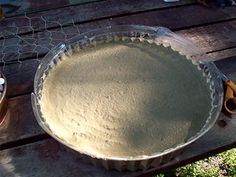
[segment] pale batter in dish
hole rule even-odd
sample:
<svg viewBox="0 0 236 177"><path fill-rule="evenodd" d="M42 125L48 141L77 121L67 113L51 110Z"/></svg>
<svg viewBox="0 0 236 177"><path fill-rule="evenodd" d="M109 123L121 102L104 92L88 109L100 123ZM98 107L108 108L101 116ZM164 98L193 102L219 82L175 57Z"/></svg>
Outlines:
<svg viewBox="0 0 236 177"><path fill-rule="evenodd" d="M183 56L169 48L145 42L130 42L112 42L102 44L75 52L70 56L64 56L64 60L51 70L43 85L42 93L42 97L40 101L41 111L47 123L54 134L73 146L81 152L90 154L100 157L123 157L149 155L157 152L161 152L167 149L183 143L198 132L205 123L211 109L211 92L205 77L199 69Z"/></svg>

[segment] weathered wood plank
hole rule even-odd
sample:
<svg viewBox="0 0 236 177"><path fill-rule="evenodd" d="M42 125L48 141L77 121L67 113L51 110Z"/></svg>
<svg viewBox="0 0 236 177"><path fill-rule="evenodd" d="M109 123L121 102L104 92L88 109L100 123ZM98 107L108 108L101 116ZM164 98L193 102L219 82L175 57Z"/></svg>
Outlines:
<svg viewBox="0 0 236 177"><path fill-rule="evenodd" d="M8 106L8 110L7 114L3 123L0 127L0 149L4 144L29 137L31 137L35 135L39 135L40 133L44 133L43 131L38 125L33 114L31 103L31 99L30 95L26 95L22 96L9 99Z"/></svg>
<svg viewBox="0 0 236 177"><path fill-rule="evenodd" d="M213 11L198 5L181 7L156 11L128 16L124 17L120 17L98 21L66 27L62 30L59 28L48 31L44 31L33 34L23 35L21 39L16 37L4 40L0 40L0 57L3 61L10 62L8 61L24 60L24 58L32 58L38 55L42 56L54 46L63 41L84 32L97 28L111 25L124 24L134 24L156 26L165 26L173 30L187 28L193 26L206 24L210 22L215 22L218 20L227 20L236 17L236 10L230 7L223 10ZM220 50L229 47L236 46L234 32L236 29L236 20L229 21L195 28L183 30L178 33L192 39L203 47L204 51L209 52L214 48L214 50ZM191 12L200 12L198 13L193 13L194 15L188 16ZM221 42L217 41L218 37ZM207 45L211 43L214 45Z"/></svg>
<svg viewBox="0 0 236 177"><path fill-rule="evenodd" d="M235 81L236 81L236 55L234 56L224 60L218 60L214 62L216 65L220 70L221 71L231 79Z"/></svg>
<svg viewBox="0 0 236 177"><path fill-rule="evenodd" d="M18 64L6 66L4 69L4 72L7 76L8 81L9 85L9 95L12 96L31 92L32 90L32 86L34 74L39 62L38 60L27 60L29 61L24 61L20 67ZM202 33L198 34L196 29L196 34L194 35L194 32L189 33L190 38L193 36L197 36L195 38L191 38L195 41L200 41L199 44L201 44L205 37L201 37ZM236 66L231 63L230 67L226 67L224 72L234 78L235 78L235 71L232 69ZM80 31L85 31L89 28L91 29L96 25L101 25L101 23L99 22L94 22L94 24L89 23L85 25L83 29ZM221 45L224 43L223 36L221 41L217 41L220 43L219 46L222 46L228 48L230 43L231 44L235 42L229 42L230 38L227 39L225 45ZM188 37L188 30L183 30L179 32L187 37ZM211 44L211 40L208 40L209 45L203 45L203 48L207 48ZM216 42L214 46L217 51L219 49L217 42ZM225 30L229 32L225 34L230 36L232 31L228 30ZM209 30L203 30L204 34L208 34L207 31ZM221 27L217 27L219 33L220 33ZM213 53L210 55L214 54L215 57L217 57L217 54ZM209 52L215 48L210 48ZM198 36L200 36L200 40L198 40ZM19 140L15 136L15 140ZM209 27L210 29L210 26L206 26L207 28ZM221 54L224 51L220 51ZM11 141L14 141L13 137ZM221 25L219 24L214 24L217 25ZM226 72L230 70L230 72ZM233 53L230 54L233 55ZM194 28L197 29L199 28Z"/></svg>
<svg viewBox="0 0 236 177"><path fill-rule="evenodd" d="M158 173L158 172L167 170L171 168L180 166L184 164L192 162L216 153L236 146L236 119L229 120L222 113L221 118L228 122L226 127L220 127L216 124L208 133L191 145L180 155L170 162L164 165L144 172L140 171L136 172L126 172L108 171L101 168L95 167L82 161L77 153L64 146L52 139L45 140L35 143L7 150L0 151L0 176L9 176L9 177L17 175L26 177L31 176L39 177L44 176L59 176L68 177L72 176L95 177L117 177L115 176L125 177L140 176L138 177L150 176ZM50 165L53 164L53 167Z"/></svg>
<svg viewBox="0 0 236 177"><path fill-rule="evenodd" d="M180 34L185 37L193 41L196 41L197 44L200 45L204 52L212 52L226 48L236 47L236 37L235 33L236 29L236 20L233 21L216 24L200 27L184 30L179 31L178 34ZM196 32L197 30L197 36L196 34L195 36Z"/></svg>
<svg viewBox="0 0 236 177"><path fill-rule="evenodd" d="M229 48L231 49L222 50L215 52L208 53L208 55L209 57L214 59L215 60L219 60L223 58L230 58L235 56L236 52L236 48Z"/></svg>
<svg viewBox="0 0 236 177"><path fill-rule="evenodd" d="M177 33L181 34L186 37L191 39L202 48L205 52L209 52L220 49L224 48L228 48L235 45L235 37L234 33L236 22L232 21L230 22L221 23L208 26L200 27L186 30L178 31ZM38 66L38 62L35 60L32 62L25 62L21 65L13 65L9 67L7 66L4 71L9 79L8 80L11 89L9 91L10 96L13 96L19 94L25 93L32 89L32 82L36 67ZM99 25L99 22L94 22L94 24L90 24L86 25L82 29L82 31L85 31ZM222 51L215 53L210 53L209 56L217 57L213 55L219 54L226 53ZM38 34L38 38L42 38L38 43L43 45L42 35ZM230 55L234 55L234 49L230 49L231 53ZM8 62L12 57L7 57L6 61ZM14 41L12 38L12 41L7 41L12 44ZM15 78L18 76L22 76L17 79ZM32 55L32 52L27 54ZM28 47L24 47L29 49L26 50L30 49ZM73 30L70 28L71 32ZM56 40L55 43L59 41ZM45 38L48 36L44 36ZM230 52L225 52L228 53Z"/></svg>
<svg viewBox="0 0 236 177"><path fill-rule="evenodd" d="M20 176L29 177L60 177L96 177L128 177L130 173L126 172L108 171L104 169L95 167L89 164L82 162L80 158L76 152L71 150L60 144L54 140L50 139L29 145L23 146L20 148L16 148L9 150L0 151L0 176L16 177L16 175Z"/></svg>
<svg viewBox="0 0 236 177"><path fill-rule="evenodd" d="M38 60L31 60L21 63L19 63L7 66L3 68L2 66L2 70L5 75L6 75L8 87L8 96L12 97L15 96L23 94L27 92L29 93L30 92L33 90L33 82L35 73L40 61Z"/></svg>
<svg viewBox="0 0 236 177"><path fill-rule="evenodd" d="M36 31L40 30L45 29L45 20L52 22L47 24L47 28L60 27L59 23L63 25L69 24L73 21L77 23L105 18L109 18L120 15L125 14L129 14L167 7L171 7L179 5L193 4L194 0L183 0L179 2L173 3L166 3L162 1L153 1L137 0L133 0L131 4L130 1L126 0L119 1L113 0L107 0L105 1L101 1L82 5L70 6L58 9L49 10L45 12L41 12L30 14L28 14L26 18L25 16L14 17L0 21L0 31L4 30L8 27L9 29L14 30L18 27L18 34L32 31L32 28ZM6 36L10 34L3 33L2 36ZM27 17L31 17L31 21L30 22ZM31 22L32 27L33 28L28 27Z"/></svg>
<svg viewBox="0 0 236 177"><path fill-rule="evenodd" d="M194 5L182 7L174 7L172 8L155 11L147 12L140 14L129 15L128 18L125 16L117 18L115 18L114 23L115 25L120 24L138 24L154 26L165 26L172 29L182 29L188 27L201 25L211 23L234 19L236 18L236 7L230 7L215 9L207 8L203 6L198 4L194 4ZM113 24L112 21L111 24Z"/></svg>
<svg viewBox="0 0 236 177"><path fill-rule="evenodd" d="M216 52L211 52L219 49L227 48L230 46L236 46L236 36L233 29L236 31L236 21L230 21L232 22L227 22L201 27L186 30L176 31L176 32L191 40L195 43L205 52L210 52L208 55L212 60L216 60L230 57L235 56L235 48L220 51ZM8 91L10 97L31 92L33 86L32 86L34 75L40 60L31 60L33 61L28 60L24 61L20 64L18 63L5 66L3 72L6 76L8 81L9 86Z"/></svg>
<svg viewBox="0 0 236 177"><path fill-rule="evenodd" d="M75 0L77 1L71 0L58 0L42 1L23 0L19 1L1 1L1 7L3 8L5 17L9 17L23 14L24 12L30 13L38 11L45 11L45 10L58 8L71 5L75 5L97 1L99 0Z"/></svg>
<svg viewBox="0 0 236 177"><path fill-rule="evenodd" d="M80 161L77 156L57 143L53 140L49 140L26 146L10 150L5 150L0 153L1 157L0 162L0 176L13 176L13 172L23 176L51 176L55 175L55 169L51 168L50 164L55 164L58 175L69 176L94 176L97 174L105 176L116 176L128 175L121 173L112 173L88 166ZM92 29L98 25L125 24L130 24L163 25L175 30L216 22L235 19L235 8L230 8L230 12L226 9L215 10L210 12L211 15L208 16L209 10L195 11L187 7L196 7L195 5L184 7L188 8L187 19L181 12L179 17L175 17L173 11L166 13L168 9L160 10L158 15L153 12L147 12L148 15L136 14L126 17L116 17L111 20L107 19L89 23L85 23L86 19L84 20L76 16L80 21L77 26L80 32L86 31ZM217 62L220 69L232 79L236 79L236 66L234 57L235 36L232 35L235 30L235 21L231 21L225 29L226 22L209 26L195 28L195 35L193 29L180 31L178 32L188 38L190 38L198 44L207 52L216 59L220 59L225 56L233 58ZM10 117L6 120L5 124L11 127L10 137L7 136L9 132L0 132L0 142L10 142L15 141L40 134L42 130L38 126L35 122L31 107L29 94L23 97L25 100L21 102L22 97L18 97L17 100L11 99L9 104L13 106L10 109ZM228 148L228 146L235 146L235 137L231 133L235 135L236 125L235 120L226 120L230 122L226 128L221 128L217 127L210 135L203 140L196 147L194 146L197 142L179 158L174 162L186 163L201 157L206 154L213 153L221 148ZM32 92L32 86L34 74L39 62L35 60L28 60L23 62L21 67L17 64L9 65L4 68L4 73L6 73L9 84L9 95L14 96L20 94ZM13 51L10 59L6 58L5 61L17 61ZM13 45L15 38L3 41ZM36 55L22 55L19 59L26 59L26 57L33 57ZM44 46L46 42L39 38L34 38ZM20 130L13 130L16 123L18 127L24 127ZM70 33L75 26L68 26L67 29ZM44 33L38 33L47 40L48 36ZM21 27L24 33L32 29ZM22 49L23 52L28 52L30 45L26 46L27 50ZM26 172L23 165L22 160L28 167ZM173 167L171 163L161 169ZM11 114L16 106L20 109ZM41 24L40 19L36 19L35 23ZM55 44L63 39L60 38L57 42L53 36ZM46 51L42 50L38 52L43 55ZM108 16L103 14L100 18L107 18ZM150 175L157 171L149 170ZM132 175L142 175L142 173L135 173ZM53 27L59 24L49 24ZM0 46L3 46L3 42L0 40ZM14 51L15 48L5 49ZM64 24L68 18L64 17ZM215 28L217 33L210 29ZM17 116L19 121L14 122ZM227 51L221 50L227 47ZM183 9L182 7L172 9ZM219 49L219 52L212 52ZM180 24L176 21L180 19ZM0 47L0 52L4 49ZM28 124L28 119L32 122ZM170 20L165 21L166 17ZM22 119L25 122L21 124ZM53 151L58 148L57 152ZM160 171L160 168L155 169ZM61 14L60 18L63 18ZM32 164L36 164L34 167Z"/></svg>

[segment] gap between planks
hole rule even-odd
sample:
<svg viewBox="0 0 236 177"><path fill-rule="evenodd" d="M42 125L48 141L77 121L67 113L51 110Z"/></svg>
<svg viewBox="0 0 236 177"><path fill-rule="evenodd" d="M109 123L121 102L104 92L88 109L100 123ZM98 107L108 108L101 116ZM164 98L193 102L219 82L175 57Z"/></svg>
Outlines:
<svg viewBox="0 0 236 177"><path fill-rule="evenodd" d="M25 43L18 47L21 54L19 60L22 61L35 58L37 56L43 57L48 51L52 47L57 45L61 42L63 42L65 37L69 38L78 35L77 30L81 33L100 27L112 25L129 24L143 25L156 26L165 26L179 33L184 33L180 31L184 31L186 33L200 32L200 33L204 32L206 37L213 36L213 34L217 36L223 35L226 37L219 40L227 41L226 45L230 44L230 46L224 46L215 50L221 50L228 47L232 47L232 42L236 35L230 34L236 30L236 11L232 11L232 8L227 8L223 10L215 11L211 11L202 6L196 5L198 6L190 6L183 8L171 9L171 11L166 10L164 11L159 11L151 12L144 14L139 15L110 19L103 20L79 25L75 26L70 26L64 29L68 33L61 33L59 28L55 31L51 31L51 37L48 37L48 31L39 32L33 35L35 36L27 35L22 36L23 40L27 40L30 38L32 38L35 44L39 46L38 50L33 52L29 52L34 45L30 46ZM3 50L11 51L13 52L8 52L1 56L6 63L7 64L11 64L18 61L18 57L19 53L15 50L13 45L11 49L11 43L16 43L20 40L16 38L12 38L8 39L4 42L5 46L6 47L2 46ZM199 11L199 14L192 15L188 18L185 17L190 14L195 10ZM3 41L0 40L0 46L3 45ZM231 42L227 39L231 36ZM176 15L168 15L169 14L178 14ZM154 15L156 18L152 19ZM7 48L8 44L10 46Z"/></svg>
<svg viewBox="0 0 236 177"><path fill-rule="evenodd" d="M188 29L176 31L176 27L170 28L174 31L178 34L179 34L191 40L203 50L203 52L210 53L227 49L233 49L236 45L236 37L235 33L236 29L236 20L232 21L220 23L218 23L211 25L203 26L191 29ZM18 63L18 60L12 59L10 59L16 57L17 54L13 53L9 53L9 56L5 54L6 60L4 60L6 65L9 65ZM27 53L22 54L23 59L22 57L20 60L22 62L28 60L35 59L36 55L36 54L27 52L29 53ZM91 24L88 26L84 26L84 27L83 31L87 31L93 28L96 24ZM40 59L45 55L47 51L43 50L38 55L39 59ZM50 42L46 40L45 45L47 45L46 42L48 43ZM58 44L62 41L57 41ZM1 63L2 66L5 63ZM116 24L116 22L113 23Z"/></svg>
<svg viewBox="0 0 236 177"><path fill-rule="evenodd" d="M78 6L70 6L62 9L54 10L50 10L46 12L39 13L35 13L28 16L33 19L30 23L36 28L35 32L40 31L44 28L44 23L39 23L40 18L43 17L49 21L52 22L58 21L63 26L67 24L72 22L72 18L75 23L84 23L106 18L107 19L112 18L117 16L128 15L156 10L161 9L167 9L172 7L181 6L185 6L193 4L194 0L183 0L179 2L175 3L166 3L162 1L156 1L152 2L143 0L134 0L130 3L120 1L112 0L106 0L108 1L103 1L95 3L77 7ZM31 28L24 28L28 23L27 19L24 15L20 17L6 19L0 22L0 31L4 29L8 26L10 27L13 26L22 26L23 28L19 28L18 33L19 35L24 34L31 33ZM61 26L57 23L50 23L47 27L49 29L55 29Z"/></svg>
<svg viewBox="0 0 236 177"><path fill-rule="evenodd" d="M180 31L176 32L193 41L202 48L205 52L210 53L207 55L216 59L220 59L235 56L236 49L234 47L236 43L236 35L232 32L236 31L231 29L236 29L236 23L231 23L227 22L227 23L213 25L205 27L206 26L202 27ZM32 82L33 84L34 75L40 61L35 59L31 60L24 61L21 65L15 64L7 66L3 70L7 77L9 86L9 96L12 97L28 93L32 91L33 87Z"/></svg>
<svg viewBox="0 0 236 177"><path fill-rule="evenodd" d="M91 0L83 2L73 1L66 1L64 2L65 4L60 6L56 6L55 8L55 3L57 3L57 0L56 2L52 2L55 0L50 0L50 1L47 7L42 7L44 8L37 7L37 9L35 10L33 10L32 9L34 8L30 6L24 9L20 8L22 9L19 11L12 12L10 15L6 14L5 13L5 18L12 18L24 15L25 11L28 14L38 13L45 12L51 10L61 9L64 8L72 6L81 6L92 3L96 3L102 1L107 1L105 0ZM37 2L40 3L45 4L45 2L41 1L43 2ZM3 10L5 9L3 5ZM26 0L25 0L26 2L28 1ZM14 6L14 1L13 4ZM69 3L67 4L65 3ZM28 10L32 10L30 11Z"/></svg>

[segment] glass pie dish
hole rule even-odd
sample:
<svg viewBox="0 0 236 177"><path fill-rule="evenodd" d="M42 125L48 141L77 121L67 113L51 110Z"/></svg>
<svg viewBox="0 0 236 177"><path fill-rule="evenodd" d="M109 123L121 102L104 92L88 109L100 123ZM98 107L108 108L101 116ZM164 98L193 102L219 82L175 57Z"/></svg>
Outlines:
<svg viewBox="0 0 236 177"><path fill-rule="evenodd" d="M94 30L75 37L69 41L61 44L50 51L44 58L39 66L34 79L34 91L32 95L32 104L37 121L44 130L54 138L65 145L79 152L82 158L98 166L102 166L108 169L127 170L133 171L140 169L144 170L168 162L176 156L186 147L206 133L215 123L221 110L223 98L223 87L218 71L213 63L204 61L206 56L193 44L163 27L136 26L132 25L125 26L111 26L101 29Z"/></svg>

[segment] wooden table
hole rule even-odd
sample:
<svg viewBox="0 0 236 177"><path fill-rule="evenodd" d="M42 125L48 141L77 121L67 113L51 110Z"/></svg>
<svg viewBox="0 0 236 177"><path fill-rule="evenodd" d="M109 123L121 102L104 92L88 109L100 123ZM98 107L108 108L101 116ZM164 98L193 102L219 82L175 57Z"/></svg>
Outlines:
<svg viewBox="0 0 236 177"><path fill-rule="evenodd" d="M179 156L168 164L145 171L131 172L125 172L109 171L89 165L81 161L77 153L65 147L48 136L38 125L33 114L31 105L30 94L33 90L33 83L34 75L38 65L49 48L64 40L67 34L66 38L96 28L109 25L126 24L137 24L155 26L164 26L189 39L195 43L213 60L222 71L232 79L236 80L236 7L216 8L207 8L197 4L191 0L182 0L176 3L165 3L160 0L155 1L137 0L124 0L120 1L114 0L84 0L80 1L66 0L53 0L46 4L38 2L33 3L29 0L25 0L13 6L3 5L3 9L7 11L5 19L0 22L0 47L1 69L7 77L8 85L9 108L5 122L0 126L0 176L32 176L37 177L42 176L57 177L61 176L65 177L78 176L85 177L148 176L195 161L236 146L236 119L226 117L225 115L221 114L219 120L224 120L227 125L222 127L217 124L205 135L193 144ZM17 29L18 37L11 35L17 32L15 31L6 34L5 31L11 31ZM45 21L55 21L55 23L48 23L45 29ZM27 16L21 13L27 9ZM42 48L33 49L36 45ZM60 33L62 27L64 32ZM29 27L31 24L33 28Z"/></svg>

